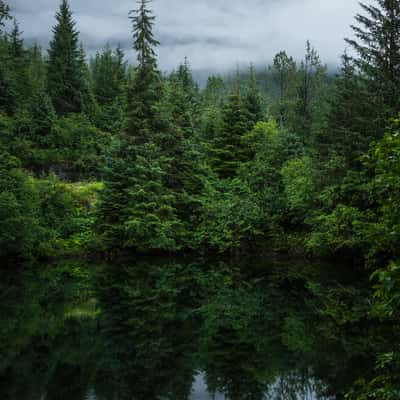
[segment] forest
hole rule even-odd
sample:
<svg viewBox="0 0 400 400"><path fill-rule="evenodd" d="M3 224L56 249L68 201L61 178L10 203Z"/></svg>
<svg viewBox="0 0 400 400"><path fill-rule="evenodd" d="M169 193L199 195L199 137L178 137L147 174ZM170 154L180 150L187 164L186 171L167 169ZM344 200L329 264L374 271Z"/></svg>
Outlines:
<svg viewBox="0 0 400 400"><path fill-rule="evenodd" d="M157 55L158 40L154 32L156 22L150 0L140 0L136 9L127 14L132 24L132 45L138 58L128 60L121 47L106 46L93 56L87 57L70 4L63 0L55 16L52 38L48 49L26 44L19 24L7 3L0 0L0 257L2 264L13 270L27 262L97 257L103 260L115 260L122 257L193 255L237 260L250 254L268 255L281 254L292 257L344 261L370 275L370 308L364 315L397 330L400 322L400 0L374 0L360 4L360 13L355 16L352 38L346 39L340 70L331 74L311 42L305 43L304 57L298 61L283 50L276 55L270 65L261 67L250 64L247 70L240 69L228 76L215 74L209 77L204 88L196 82L188 59L178 60L174 71L160 72ZM346 399L400 399L400 349L397 341L386 351L376 355L376 375L367 381L356 384Z"/></svg>

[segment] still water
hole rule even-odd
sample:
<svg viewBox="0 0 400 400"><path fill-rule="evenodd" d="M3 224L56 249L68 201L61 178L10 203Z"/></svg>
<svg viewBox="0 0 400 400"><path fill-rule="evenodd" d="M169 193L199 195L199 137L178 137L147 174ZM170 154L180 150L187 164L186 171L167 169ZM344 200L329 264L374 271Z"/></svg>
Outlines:
<svg viewBox="0 0 400 400"><path fill-rule="evenodd" d="M26 267L18 271L7 269L1 272L0 291L0 400L136 400L319 400L342 399L355 380L366 375L373 367L374 345L370 339L377 328L363 317L368 309L368 290L363 278L340 266L312 265L306 263L253 261L239 265L200 261L141 261L115 265L88 265L74 260L57 264Z"/></svg>

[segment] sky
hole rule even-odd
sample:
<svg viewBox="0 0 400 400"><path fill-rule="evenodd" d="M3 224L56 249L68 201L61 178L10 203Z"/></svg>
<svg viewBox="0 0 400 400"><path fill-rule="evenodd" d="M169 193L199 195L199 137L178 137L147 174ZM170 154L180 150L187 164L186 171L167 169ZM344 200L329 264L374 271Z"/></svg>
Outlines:
<svg viewBox="0 0 400 400"><path fill-rule="evenodd" d="M187 56L193 70L209 70L222 72L253 63L257 66L269 64L277 52L285 50L296 59L300 59L304 53L306 40L310 40L321 56L322 61L331 66L337 65L340 57L346 47L344 38L352 35L350 27L354 20L354 15L361 11L357 0L153 0L152 6L157 19L155 33L162 46L158 47L159 63L162 70L167 71L172 70ZM131 26L128 17L129 10L136 7L136 0L69 0L83 43L89 55L93 54L108 43L112 46L119 44L126 50L128 60L134 61L134 55L131 49ZM25 38L28 42L36 41L46 49L51 36L51 28L54 24L54 15L59 6L60 0L7 0L20 24Z"/></svg>

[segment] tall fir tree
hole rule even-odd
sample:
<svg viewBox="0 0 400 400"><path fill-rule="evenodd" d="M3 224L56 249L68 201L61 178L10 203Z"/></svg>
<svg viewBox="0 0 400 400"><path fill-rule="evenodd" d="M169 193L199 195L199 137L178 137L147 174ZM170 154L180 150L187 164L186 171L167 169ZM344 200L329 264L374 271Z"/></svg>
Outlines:
<svg viewBox="0 0 400 400"><path fill-rule="evenodd" d="M295 114L290 127L293 131L298 133L302 140L306 144L311 144L314 140L315 131L321 130L325 112L324 108L325 104L325 98L324 98L326 83L326 67L321 63L320 58L317 52L307 40L306 53L298 71L297 96L295 107Z"/></svg>
<svg viewBox="0 0 400 400"><path fill-rule="evenodd" d="M321 131L317 137L315 144L322 159L327 159L335 153L346 161L346 167L361 167L359 157L367 151L370 143L373 139L374 133L368 121L370 115L374 113L373 104L368 103L368 95L365 83L360 77L357 72L357 68L350 56L345 53L342 57L342 65L341 70L333 82L328 102L329 110L327 116L327 129Z"/></svg>
<svg viewBox="0 0 400 400"><path fill-rule="evenodd" d="M135 138L138 143L142 144L150 140L153 133L160 128L159 114L157 110L157 106L161 90L161 76L157 64L157 59L155 49L160 43L155 39L153 32L154 22L155 18L148 6L150 2L149 0L140 0L138 9L131 12L130 16L133 26L134 51L136 51L138 64L135 71L135 75L132 84L128 87L127 100L127 134Z"/></svg>
<svg viewBox="0 0 400 400"><path fill-rule="evenodd" d="M293 116L293 110L295 95L296 85L297 65L293 58L287 55L286 51L281 51L274 57L273 64L270 68L272 74L273 82L277 88L277 94L272 101L271 110L273 115L281 128L287 127Z"/></svg>
<svg viewBox="0 0 400 400"><path fill-rule="evenodd" d="M25 129L32 146L35 150L32 155L37 156L37 160L34 156L29 166L39 173L42 169L44 161L39 159L43 157L43 151L46 151L53 146L51 133L56 119L56 115L50 98L46 89L46 62L43 57L41 48L35 43L28 51L28 72L31 89L31 94L26 107L28 112L29 120Z"/></svg>
<svg viewBox="0 0 400 400"><path fill-rule="evenodd" d="M107 45L102 51L97 53L90 63L91 78L93 87L93 91L97 101L101 107L108 107L112 105L115 100L123 90L126 67L124 60L124 54L121 48L118 48L114 51Z"/></svg>
<svg viewBox="0 0 400 400"><path fill-rule="evenodd" d="M395 117L400 109L400 0L374 0L375 5L360 3L365 15L359 13L356 17L357 25L352 26L355 35L355 39L345 39L353 47L357 54L355 61L363 74L367 82L369 102L375 104L375 113L369 116L370 123L374 125L375 130L380 137L383 133L386 118Z"/></svg>
<svg viewBox="0 0 400 400"><path fill-rule="evenodd" d="M56 111L58 115L63 116L72 113L80 113L83 108L83 94L85 89L82 77L82 62L79 44L79 33L76 29L71 10L67 0L62 0L59 10L56 15L56 19L57 23L53 29L53 36L48 53L47 76L47 89Z"/></svg>
<svg viewBox="0 0 400 400"><path fill-rule="evenodd" d="M220 130L222 125L221 110L226 94L226 86L222 77L218 76L209 76L206 86L202 93L201 100L201 112L200 129L202 137L207 141L211 140L217 135Z"/></svg>
<svg viewBox="0 0 400 400"><path fill-rule="evenodd" d="M165 100L168 104L170 109L170 115L175 126L180 128L186 139L195 136L195 127L198 126L199 104L199 97L198 86L194 81L188 60L185 58L185 62L181 64L177 70L171 73L166 83L166 96Z"/></svg>
<svg viewBox="0 0 400 400"><path fill-rule="evenodd" d="M251 130L254 125L251 114L249 112L244 100L237 88L230 93L222 110L222 125L220 130L212 140L210 144L210 163L216 173L222 178L234 178L240 162L245 161L245 157L246 152L243 147L242 140L245 134Z"/></svg>
<svg viewBox="0 0 400 400"><path fill-rule="evenodd" d="M0 0L0 32L1 34L1 29L4 25L4 21L10 18L10 13L9 15L10 10L8 5L4 0Z"/></svg>
<svg viewBox="0 0 400 400"><path fill-rule="evenodd" d="M17 104L17 95L14 83L11 77L10 64L9 50L8 43L3 37L0 37L0 111L9 115L13 114L15 112Z"/></svg>
<svg viewBox="0 0 400 400"><path fill-rule="evenodd" d="M136 50L138 64L132 81L128 89L127 111L127 124L125 132L111 150L104 173L105 187L99 209L99 234L104 248L127 248L141 251L160 250L173 250L179 248L179 237L183 235L182 225L176 215L174 194L164 185L168 178L165 171L165 166L168 161L168 156L162 154L163 147L169 144L169 136L164 135L166 126L164 116L160 107L161 77L158 69L155 48L159 43L153 36L154 17L148 7L149 0L140 0L138 9L129 13L133 26L134 49Z"/></svg>
<svg viewBox="0 0 400 400"><path fill-rule="evenodd" d="M264 120L265 114L263 108L263 101L262 97L257 81L256 72L254 67L251 63L247 80L245 87L244 96L244 102L249 114L250 122L253 126L250 127L251 130L257 122Z"/></svg>
<svg viewBox="0 0 400 400"><path fill-rule="evenodd" d="M22 33L15 18L13 22L13 27L9 35L8 39L9 75L12 81L17 98L17 102L20 109L28 103L32 93L32 87L33 83L29 78L29 62L28 57L29 55L24 46L24 42L22 38Z"/></svg>
<svg viewBox="0 0 400 400"><path fill-rule="evenodd" d="M96 123L101 129L115 133L121 132L124 124L125 95L126 73L126 63L124 60L124 51L119 47L114 51L107 45L102 52L98 52L94 58L90 62L90 79L94 96L100 109L99 114L96 119Z"/></svg>

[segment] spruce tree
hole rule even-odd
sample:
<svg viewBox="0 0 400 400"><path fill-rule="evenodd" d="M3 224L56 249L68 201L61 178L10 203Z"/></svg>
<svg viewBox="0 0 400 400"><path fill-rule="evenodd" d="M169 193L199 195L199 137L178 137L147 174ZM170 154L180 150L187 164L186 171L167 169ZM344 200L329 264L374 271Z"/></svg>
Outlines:
<svg viewBox="0 0 400 400"><path fill-rule="evenodd" d="M161 87L161 77L158 69L155 48L160 44L155 38L153 32L153 27L155 18L148 6L151 0L140 0L138 9L130 12L130 16L133 26L134 51L136 51L138 64L135 71L135 76L132 84L128 87L127 100L127 133L141 144L148 142L154 136L154 132L160 129L159 113L157 111L157 105L160 97Z"/></svg>
<svg viewBox="0 0 400 400"><path fill-rule="evenodd" d="M359 14L355 17L359 26L352 26L356 39L345 39L357 52L356 62L361 71L365 76L368 85L369 99L375 106L376 112L368 118L374 125L378 135L382 134L382 129L385 125L384 120L389 117L394 117L400 109L400 0L375 0L375 5L368 5L364 3L360 3L365 15Z"/></svg>
<svg viewBox="0 0 400 400"><path fill-rule="evenodd" d="M32 86L33 82L29 79L29 65L28 54L24 46L24 42L22 38L22 33L16 20L14 18L13 27L8 38L8 55L9 59L8 61L9 75L13 85L17 98L17 102L20 109L27 103L32 95Z"/></svg>
<svg viewBox="0 0 400 400"><path fill-rule="evenodd" d="M82 112L87 116L88 116L90 121L94 122L98 113L98 105L94 94L92 88L90 81L91 80L89 68L87 61L86 54L84 47L82 43L80 43L79 50L79 57L78 57L80 77L81 87L81 102Z"/></svg>
<svg viewBox="0 0 400 400"><path fill-rule="evenodd" d="M201 96L200 125L200 132L203 139L210 142L218 133L222 125L221 110L226 94L226 89L224 80L218 76L209 76L206 86Z"/></svg>
<svg viewBox="0 0 400 400"><path fill-rule="evenodd" d="M48 53L47 78L47 89L53 103L55 109L58 115L63 116L72 113L80 113L83 108L83 99L84 85L82 77L82 62L79 45L79 33L76 29L70 8L67 0L63 0L59 10L56 15L57 24L53 29L53 36Z"/></svg>
<svg viewBox="0 0 400 400"><path fill-rule="evenodd" d="M4 25L4 21L10 18L9 10L10 11L8 4L3 0L0 0L0 32L1 34L1 29Z"/></svg>
<svg viewBox="0 0 400 400"><path fill-rule="evenodd" d="M92 85L94 94L98 103L102 107L110 107L123 90L126 66L124 60L124 55L122 49L118 48L114 53L108 44L101 53L97 53L94 59L91 60L90 64Z"/></svg>
<svg viewBox="0 0 400 400"><path fill-rule="evenodd" d="M30 82L31 94L27 101L26 110L29 116L29 123L26 128L28 137L32 144L32 147L35 148L34 155L38 155L39 160L32 160L33 165L30 166L39 171L43 166L43 155L43 151L48 151L53 145L52 140L55 140L51 135L53 130L53 126L56 120L56 115L50 98L46 90L46 63L43 57L41 48L36 44L27 51L28 63L28 81Z"/></svg>
<svg viewBox="0 0 400 400"><path fill-rule="evenodd" d="M195 127L198 126L199 104L199 98L198 87L194 81L190 67L186 57L184 63L179 66L178 70L171 73L166 83L167 91L165 100L168 104L170 109L169 112L175 127L182 130L182 131L186 139L195 136Z"/></svg>
<svg viewBox="0 0 400 400"><path fill-rule="evenodd" d="M297 68L296 64L293 58L287 55L286 51L280 51L274 58L273 65L270 69L272 74L273 81L277 88L277 94L274 98L272 104L272 111L273 115L278 122L281 128L287 127L293 116L293 107L294 103Z"/></svg>
<svg viewBox="0 0 400 400"><path fill-rule="evenodd" d="M90 62L90 79L93 93L99 107L99 114L96 119L96 125L103 130L115 133L120 133L124 124L125 96L126 72L126 64L124 60L124 51L119 47L114 51L107 45L102 52L98 52L94 58Z"/></svg>
<svg viewBox="0 0 400 400"><path fill-rule="evenodd" d="M0 0L0 113L2 112L10 115L15 112L17 103L17 95L14 83L11 77L11 72L9 48L8 39L7 34L4 34L3 29L6 21L11 19L9 7L3 0Z"/></svg>
<svg viewBox="0 0 400 400"><path fill-rule="evenodd" d="M346 162L347 166L360 167L359 157L368 150L369 144L373 139L374 132L368 121L368 116L374 113L373 104L369 104L367 100L368 96L364 81L362 80L357 72L357 68L350 56L345 53L342 57L342 67L340 72L336 77L331 88L331 92L328 102L329 110L327 116L327 129L321 131L319 136L317 136L315 144L322 159L326 159L334 153L342 157Z"/></svg>
<svg viewBox="0 0 400 400"><path fill-rule="evenodd" d="M187 235L195 229L199 219L199 205L197 199L203 189L203 183L206 172L203 166L199 147L201 146L199 138L198 125L198 118L200 102L197 84L194 81L187 58L184 63L180 65L177 71L172 73L165 83L165 95L162 101L164 112L168 119L168 127L163 135L165 145L161 146L162 155L165 160L164 167L166 174L165 186L174 193L177 215L185 226ZM188 240L185 244L190 244Z"/></svg>
<svg viewBox="0 0 400 400"><path fill-rule="evenodd" d="M10 115L14 113L16 109L17 103L17 94L15 88L15 83L12 79L10 64L10 60L8 44L4 38L0 38L0 111Z"/></svg>
<svg viewBox="0 0 400 400"><path fill-rule="evenodd" d="M248 111L249 115L250 121L253 126L250 127L251 130L257 122L264 120L263 102L260 90L257 83L256 71L252 64L249 69L249 73L245 88L244 99L245 105Z"/></svg>
<svg viewBox="0 0 400 400"><path fill-rule="evenodd" d="M128 90L127 113L127 129L113 147L108 158L107 167L104 172L105 187L99 209L99 231L101 240L105 248L127 248L141 251L162 250L176 250L179 246L179 239L183 234L182 225L176 215L174 192L165 185L170 176L165 172L169 165L165 149L171 145L170 136L166 135L166 118L160 105L161 79L157 66L155 47L158 43L152 33L154 19L148 7L149 0L140 0L139 9L130 13L133 26L134 49L137 53L138 64L135 70L135 74Z"/></svg>
<svg viewBox="0 0 400 400"><path fill-rule="evenodd" d="M320 58L317 52L311 45L307 40L306 53L298 71L297 97L295 107L295 113L294 118L289 127L294 131L298 133L305 144L311 144L314 139L315 131L321 129L325 111L324 109L325 103L324 93L325 95L326 66L322 65Z"/></svg>
<svg viewBox="0 0 400 400"><path fill-rule="evenodd" d="M13 60L17 60L22 59L25 55L24 45L23 40L21 37L22 34L20 30L19 25L16 20L15 18L13 21L13 28L9 36L8 42L9 48L9 54L11 59Z"/></svg>
<svg viewBox="0 0 400 400"><path fill-rule="evenodd" d="M245 134L251 130L254 125L252 117L247 108L244 100L237 88L230 93L222 110L222 126L220 130L210 143L210 163L216 173L222 178L233 178L241 161L245 161L246 153L242 144L242 140Z"/></svg>
<svg viewBox="0 0 400 400"><path fill-rule="evenodd" d="M16 108L16 93L13 86L11 81L9 78L4 64L0 64L0 113L3 112L9 115L13 114Z"/></svg>

